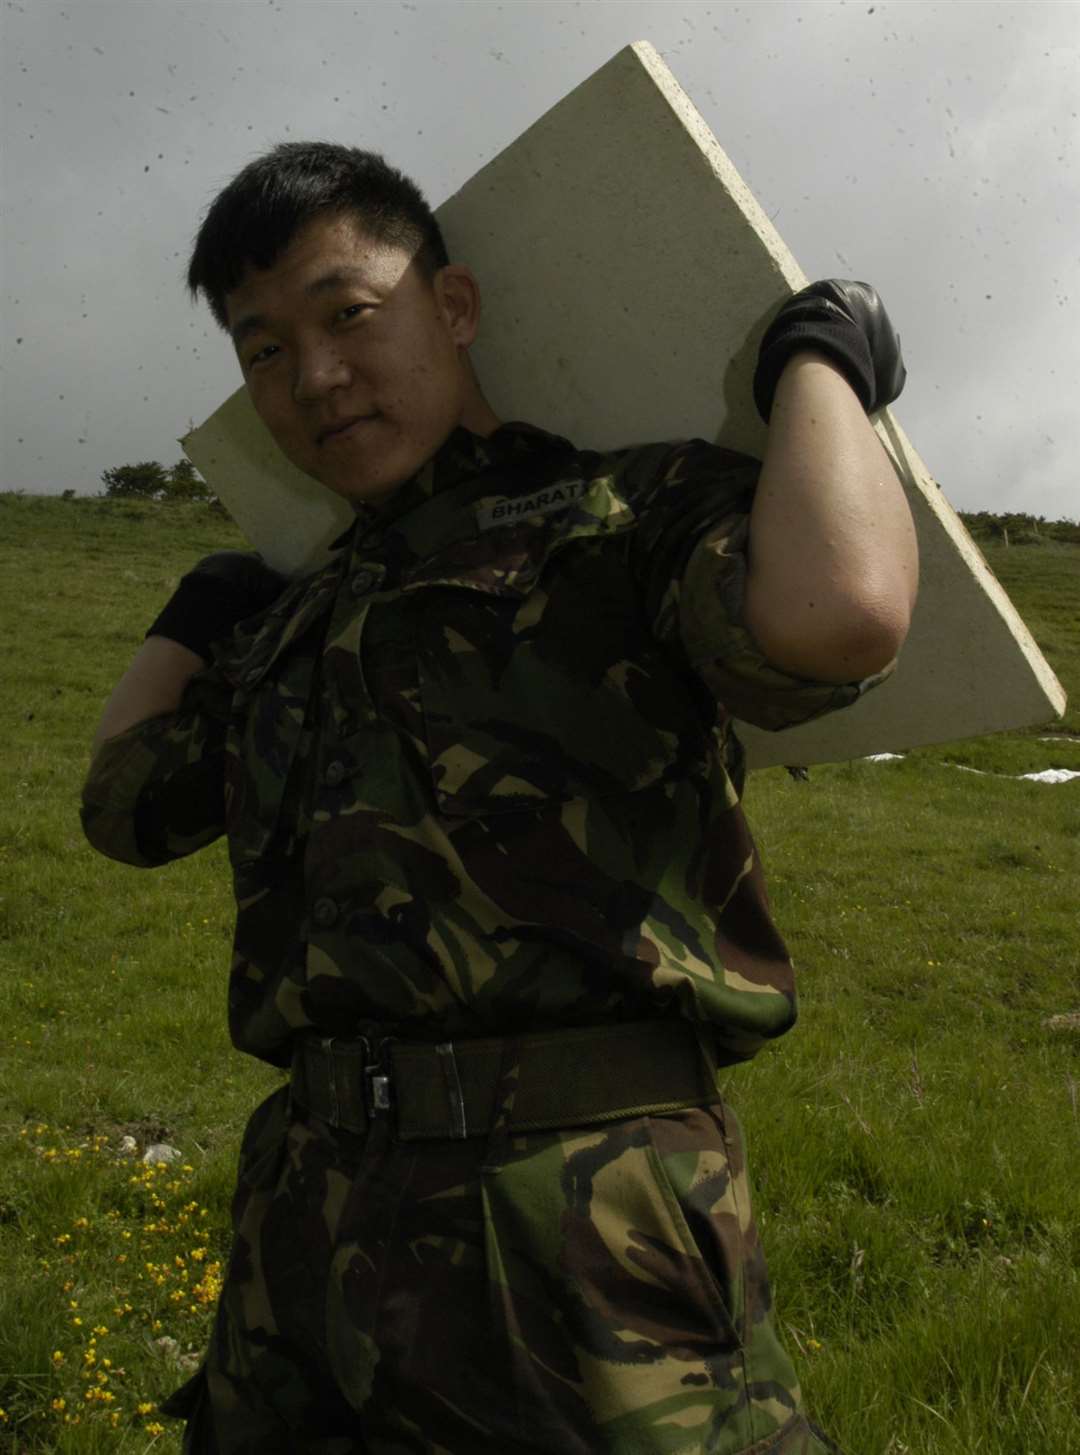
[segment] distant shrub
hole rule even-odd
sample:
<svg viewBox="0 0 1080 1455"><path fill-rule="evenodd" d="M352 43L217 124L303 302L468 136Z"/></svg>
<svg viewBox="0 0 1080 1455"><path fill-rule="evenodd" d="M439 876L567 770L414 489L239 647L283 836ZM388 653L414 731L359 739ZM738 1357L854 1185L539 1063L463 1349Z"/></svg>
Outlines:
<svg viewBox="0 0 1080 1455"><path fill-rule="evenodd" d="M106 469L102 474L106 498L138 499L169 503L204 503L214 507L219 504L218 498L186 457L168 469L156 461L147 461Z"/></svg>
<svg viewBox="0 0 1080 1455"><path fill-rule="evenodd" d="M135 464L123 465L103 471L101 478L106 487L105 495L112 498L133 499L159 499L165 489L168 481L168 471L157 461L145 461Z"/></svg>
<svg viewBox="0 0 1080 1455"><path fill-rule="evenodd" d="M159 498L172 502L201 502L212 504L217 503L217 498L208 485L197 472L192 463L185 458L177 462L169 472L167 481L163 493Z"/></svg>
<svg viewBox="0 0 1080 1455"><path fill-rule="evenodd" d="M1080 545L1080 522L1067 519L1048 521L1043 516L1035 517L1024 512L960 512L961 520L975 539L1013 545L1036 545L1051 541Z"/></svg>

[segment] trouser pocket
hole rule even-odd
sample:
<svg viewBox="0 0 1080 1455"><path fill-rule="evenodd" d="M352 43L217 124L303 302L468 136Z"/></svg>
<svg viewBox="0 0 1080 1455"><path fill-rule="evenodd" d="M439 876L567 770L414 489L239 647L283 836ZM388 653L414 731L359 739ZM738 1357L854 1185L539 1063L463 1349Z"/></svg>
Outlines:
<svg viewBox="0 0 1080 1455"><path fill-rule="evenodd" d="M569 1422L564 1447L622 1455L709 1450L711 1455L764 1451L788 1428L805 1431L794 1372L772 1329L767 1280L750 1212L741 1140L724 1107L711 1106L577 1130L513 1138L498 1171L482 1178L488 1268L498 1271L489 1291L490 1320L515 1350L514 1382L527 1421L530 1405L550 1419L556 1403Z"/></svg>

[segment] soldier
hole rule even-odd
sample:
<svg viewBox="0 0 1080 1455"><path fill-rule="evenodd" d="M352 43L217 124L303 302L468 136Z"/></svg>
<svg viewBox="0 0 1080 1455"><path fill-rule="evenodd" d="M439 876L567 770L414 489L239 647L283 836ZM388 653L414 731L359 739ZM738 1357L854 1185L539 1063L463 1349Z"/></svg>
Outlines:
<svg viewBox="0 0 1080 1455"><path fill-rule="evenodd" d="M698 440L592 453L529 424L499 422L468 360L481 306L473 273L448 259L437 225L416 187L372 153L310 143L284 145L245 168L214 202L197 237L188 278L232 338L253 404L288 458L354 507L355 520L324 569L287 583L248 553L215 554L182 579L106 706L84 792L84 830L101 852L139 867L165 864L227 833L238 909L228 1009L235 1046L291 1071L289 1082L255 1111L242 1141L230 1263L204 1367L164 1408L187 1419L184 1450L225 1455L701 1452L790 1455L834 1449L803 1414L795 1373L775 1334L738 1122L717 1094L717 1073L788 1029L796 1018L793 976L739 803L740 762L728 715L778 729L847 705L888 673L906 634L917 574L913 529L901 491L866 415L895 399L905 379L897 340L875 291L857 282L816 283L785 305L765 336L753 389L770 429L763 463Z"/></svg>

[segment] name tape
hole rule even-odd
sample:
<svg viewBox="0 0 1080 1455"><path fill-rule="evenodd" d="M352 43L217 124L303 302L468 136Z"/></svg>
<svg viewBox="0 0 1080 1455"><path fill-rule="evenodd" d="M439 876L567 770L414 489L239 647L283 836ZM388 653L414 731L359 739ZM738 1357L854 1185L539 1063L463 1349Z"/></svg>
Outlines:
<svg viewBox="0 0 1080 1455"><path fill-rule="evenodd" d="M503 498L477 512L478 529L484 530L513 523L529 516L552 513L566 509L586 494L588 484L582 480L570 480L548 487L529 496L514 498Z"/></svg>

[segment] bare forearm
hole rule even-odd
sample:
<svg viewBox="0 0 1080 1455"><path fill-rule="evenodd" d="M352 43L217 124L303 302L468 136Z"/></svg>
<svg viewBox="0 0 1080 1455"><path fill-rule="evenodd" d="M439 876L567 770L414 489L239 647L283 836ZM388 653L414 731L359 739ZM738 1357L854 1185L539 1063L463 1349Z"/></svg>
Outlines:
<svg viewBox="0 0 1080 1455"><path fill-rule="evenodd" d="M179 643L161 636L150 636L144 642L107 701L93 743L94 750L105 740L116 736L137 723L176 710L188 681L206 665L202 657Z"/></svg>
<svg viewBox="0 0 1080 1455"><path fill-rule="evenodd" d="M824 354L805 352L794 355L781 375L772 409L765 458L751 514L745 622L764 652L777 666L795 674L825 681L855 681L882 669L895 656L904 639L917 592L917 547L912 519L892 465L844 375Z"/></svg>

